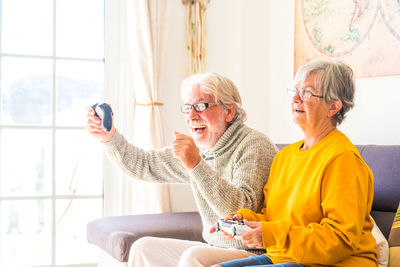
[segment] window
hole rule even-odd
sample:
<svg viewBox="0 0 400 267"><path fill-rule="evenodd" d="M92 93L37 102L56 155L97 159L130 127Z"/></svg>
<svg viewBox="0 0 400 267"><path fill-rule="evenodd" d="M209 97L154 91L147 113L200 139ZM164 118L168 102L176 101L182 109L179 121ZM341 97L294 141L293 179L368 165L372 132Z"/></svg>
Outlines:
<svg viewBox="0 0 400 267"><path fill-rule="evenodd" d="M102 169L102 151L97 140L89 136L85 129L86 121L86 107L102 100L104 81L104 0L0 0L0 266L88 266L97 261L98 253L97 249L86 241L86 226L89 221L102 216L103 194Z"/></svg>

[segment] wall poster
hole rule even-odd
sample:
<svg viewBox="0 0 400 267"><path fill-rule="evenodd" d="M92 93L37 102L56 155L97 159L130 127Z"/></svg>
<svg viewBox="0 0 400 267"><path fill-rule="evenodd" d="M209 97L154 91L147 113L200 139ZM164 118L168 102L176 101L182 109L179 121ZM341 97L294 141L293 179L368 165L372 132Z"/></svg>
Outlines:
<svg viewBox="0 0 400 267"><path fill-rule="evenodd" d="M400 75L400 0L296 0L295 5L295 71L302 65L310 60L318 58L336 58L344 61L352 67L357 78Z"/></svg>

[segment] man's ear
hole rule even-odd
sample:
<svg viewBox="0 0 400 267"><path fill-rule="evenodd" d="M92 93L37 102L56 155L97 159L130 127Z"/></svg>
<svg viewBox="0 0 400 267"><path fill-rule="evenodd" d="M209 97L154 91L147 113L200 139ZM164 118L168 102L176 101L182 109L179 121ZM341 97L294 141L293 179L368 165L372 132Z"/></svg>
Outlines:
<svg viewBox="0 0 400 267"><path fill-rule="evenodd" d="M229 108L227 108L225 109L226 115L225 121L229 123L232 122L233 119L235 115L236 111L236 105L234 104L229 104Z"/></svg>
<svg viewBox="0 0 400 267"><path fill-rule="evenodd" d="M341 101L339 100L337 101L336 101L330 104L330 107L328 113L328 117L333 117L341 110L343 105Z"/></svg>

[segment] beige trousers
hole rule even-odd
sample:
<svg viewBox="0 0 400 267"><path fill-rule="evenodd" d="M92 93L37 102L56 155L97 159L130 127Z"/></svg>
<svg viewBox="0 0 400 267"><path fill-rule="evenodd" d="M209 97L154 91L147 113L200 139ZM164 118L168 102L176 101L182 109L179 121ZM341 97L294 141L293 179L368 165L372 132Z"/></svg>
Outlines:
<svg viewBox="0 0 400 267"><path fill-rule="evenodd" d="M256 254L251 253L244 250L240 250L232 248L228 249L213 247L205 243L192 241L165 238L143 237L136 241L130 249L128 267L199 267L208 266L230 260L251 256Z"/></svg>

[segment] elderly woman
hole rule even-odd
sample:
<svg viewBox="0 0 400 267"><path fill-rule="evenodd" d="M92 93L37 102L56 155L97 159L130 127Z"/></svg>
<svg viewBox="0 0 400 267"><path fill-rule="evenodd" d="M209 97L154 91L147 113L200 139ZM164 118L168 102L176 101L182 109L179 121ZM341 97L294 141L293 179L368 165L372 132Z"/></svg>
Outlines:
<svg viewBox="0 0 400 267"><path fill-rule="evenodd" d="M373 199L373 175L355 147L347 137L335 127L343 121L347 111L353 107L354 89L353 73L350 67L340 62L324 60L317 60L302 66L296 74L293 87L288 87L288 94L292 99L291 103L293 120L303 131L305 139L286 147L279 152L274 159L267 184L264 188L265 206L260 214L248 209L239 209L233 216L237 219L243 219L253 229L236 237L242 240L249 248L266 248L266 254L233 260L214 266L322 266L377 266L377 259L375 247L375 240L371 233L373 223L369 215ZM226 238L232 238L222 231ZM209 231L214 232L215 227Z"/></svg>

